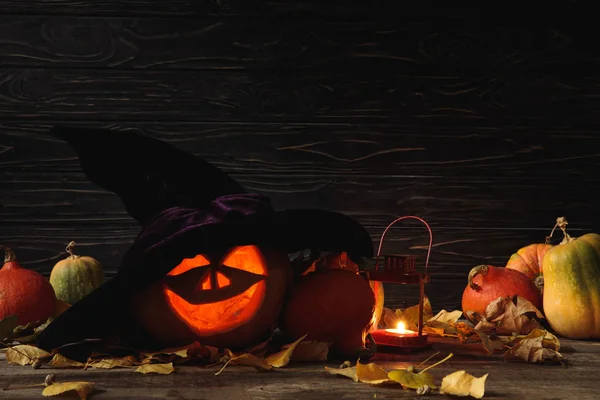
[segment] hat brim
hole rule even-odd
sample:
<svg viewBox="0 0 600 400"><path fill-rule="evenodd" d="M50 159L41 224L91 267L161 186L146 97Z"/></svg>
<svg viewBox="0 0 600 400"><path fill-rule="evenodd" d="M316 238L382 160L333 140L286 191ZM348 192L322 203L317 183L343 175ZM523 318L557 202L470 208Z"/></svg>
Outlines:
<svg viewBox="0 0 600 400"><path fill-rule="evenodd" d="M183 259L217 249L251 244L278 249L288 254L305 249L320 251L346 251L353 258L373 256L373 248L370 236L364 227L352 218L342 214L325 210L291 209L276 212L268 216L252 216L240 221L228 221L198 226L171 240L161 242L157 237L155 246L144 243L143 250L136 250L136 243L143 235L143 231L124 258L117 274L97 289L70 307L50 324L37 338L37 346L50 351L66 344L79 342L88 339L105 339L123 332L131 332L132 319L128 312L127 300L131 294L165 275Z"/></svg>

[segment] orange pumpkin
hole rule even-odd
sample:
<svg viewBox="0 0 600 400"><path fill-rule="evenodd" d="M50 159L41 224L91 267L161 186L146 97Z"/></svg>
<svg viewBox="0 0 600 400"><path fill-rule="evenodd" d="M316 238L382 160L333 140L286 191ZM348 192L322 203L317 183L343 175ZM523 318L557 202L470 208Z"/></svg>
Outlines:
<svg viewBox="0 0 600 400"><path fill-rule="evenodd" d="M542 298L541 294L531 279L524 274L515 270L487 265L481 265L473 268L470 272L468 278L468 283L463 293L462 300L462 310L464 315L471 320L470 312L476 312L483 315L488 304L500 297L505 297L517 295L528 300L536 307L542 311Z"/></svg>
<svg viewBox="0 0 600 400"><path fill-rule="evenodd" d="M340 252L326 255L313 262L310 268L305 271L303 275L327 269L336 269L359 273L359 266L348 256L347 252ZM384 287L382 282L376 281L369 281L371 288L375 294L376 304L372 319L371 330L377 329L383 313L384 303L385 298L384 293Z"/></svg>
<svg viewBox="0 0 600 400"><path fill-rule="evenodd" d="M134 294L131 299L134 314L147 333L162 346L177 346L197 340L206 345L231 348L241 348L261 340L273 330L279 316L287 289L291 283L291 268L287 254L277 251L249 245L234 248L221 254L201 254L185 259L156 284Z"/></svg>
<svg viewBox="0 0 600 400"><path fill-rule="evenodd" d="M37 272L23 268L20 266L12 249L5 247L5 258L3 267L0 270L0 320L10 316L18 315L18 325L25 325L34 322L43 323L47 321L50 317L54 316L57 306L57 302L54 291L47 278Z"/></svg>
<svg viewBox="0 0 600 400"><path fill-rule="evenodd" d="M307 339L332 343L332 352L349 357L354 357L364 349L366 336L371 326L375 308L375 296L368 281L355 272L340 269L325 269L300 277L294 286L282 315L282 329L290 340L295 340L308 333Z"/></svg>
<svg viewBox="0 0 600 400"><path fill-rule="evenodd" d="M516 270L526 275L531 279L534 280L543 274L543 266L542 262L546 253L552 246L548 244L535 243L524 247L520 249L510 257L505 268Z"/></svg>

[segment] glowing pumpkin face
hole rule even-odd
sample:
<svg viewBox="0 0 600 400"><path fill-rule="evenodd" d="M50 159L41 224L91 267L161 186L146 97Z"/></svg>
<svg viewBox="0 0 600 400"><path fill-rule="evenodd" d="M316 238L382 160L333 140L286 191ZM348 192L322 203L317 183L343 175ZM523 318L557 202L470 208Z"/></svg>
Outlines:
<svg viewBox="0 0 600 400"><path fill-rule="evenodd" d="M185 259L163 279L167 300L172 310L198 334L203 335L231 330L251 319L256 313L265 298L266 288L265 278L269 275L261 254L255 246L245 246L235 248L221 260L211 263L205 255L199 255L190 259Z"/></svg>
<svg viewBox="0 0 600 400"><path fill-rule="evenodd" d="M163 345L170 346L187 344L195 340L207 345L235 348L259 340L273 328L279 316L287 289L291 282L291 268L287 254L254 246L240 246L218 254L201 254L184 259L157 283L146 289L133 295L132 302L134 314L147 333Z"/></svg>

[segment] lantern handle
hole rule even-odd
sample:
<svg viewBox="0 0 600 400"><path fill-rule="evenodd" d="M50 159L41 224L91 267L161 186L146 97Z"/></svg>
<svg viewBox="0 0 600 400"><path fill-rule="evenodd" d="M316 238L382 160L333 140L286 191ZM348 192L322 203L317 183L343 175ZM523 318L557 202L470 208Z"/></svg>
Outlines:
<svg viewBox="0 0 600 400"><path fill-rule="evenodd" d="M423 219L419 217L415 216L404 216L397 218L386 227L381 236L377 253L377 259L379 259L384 239L386 234L391 227L396 223L402 220L407 219L416 219L423 223L427 229L429 233L429 243L428 248L425 265L425 273L427 274L430 255L432 247L433 236L432 231L428 223Z"/></svg>

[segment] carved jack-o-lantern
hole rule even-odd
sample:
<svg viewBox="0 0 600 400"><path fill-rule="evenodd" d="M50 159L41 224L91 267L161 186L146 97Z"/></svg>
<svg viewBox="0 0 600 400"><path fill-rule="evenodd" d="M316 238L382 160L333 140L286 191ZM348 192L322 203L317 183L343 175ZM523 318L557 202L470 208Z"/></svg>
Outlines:
<svg viewBox="0 0 600 400"><path fill-rule="evenodd" d="M277 321L291 277L291 269L287 255L281 252L249 245L236 247L219 254L201 254L185 259L157 283L133 295L132 302L135 314L144 330L164 347L185 344L197 340L206 345L236 348L256 342L269 333Z"/></svg>

